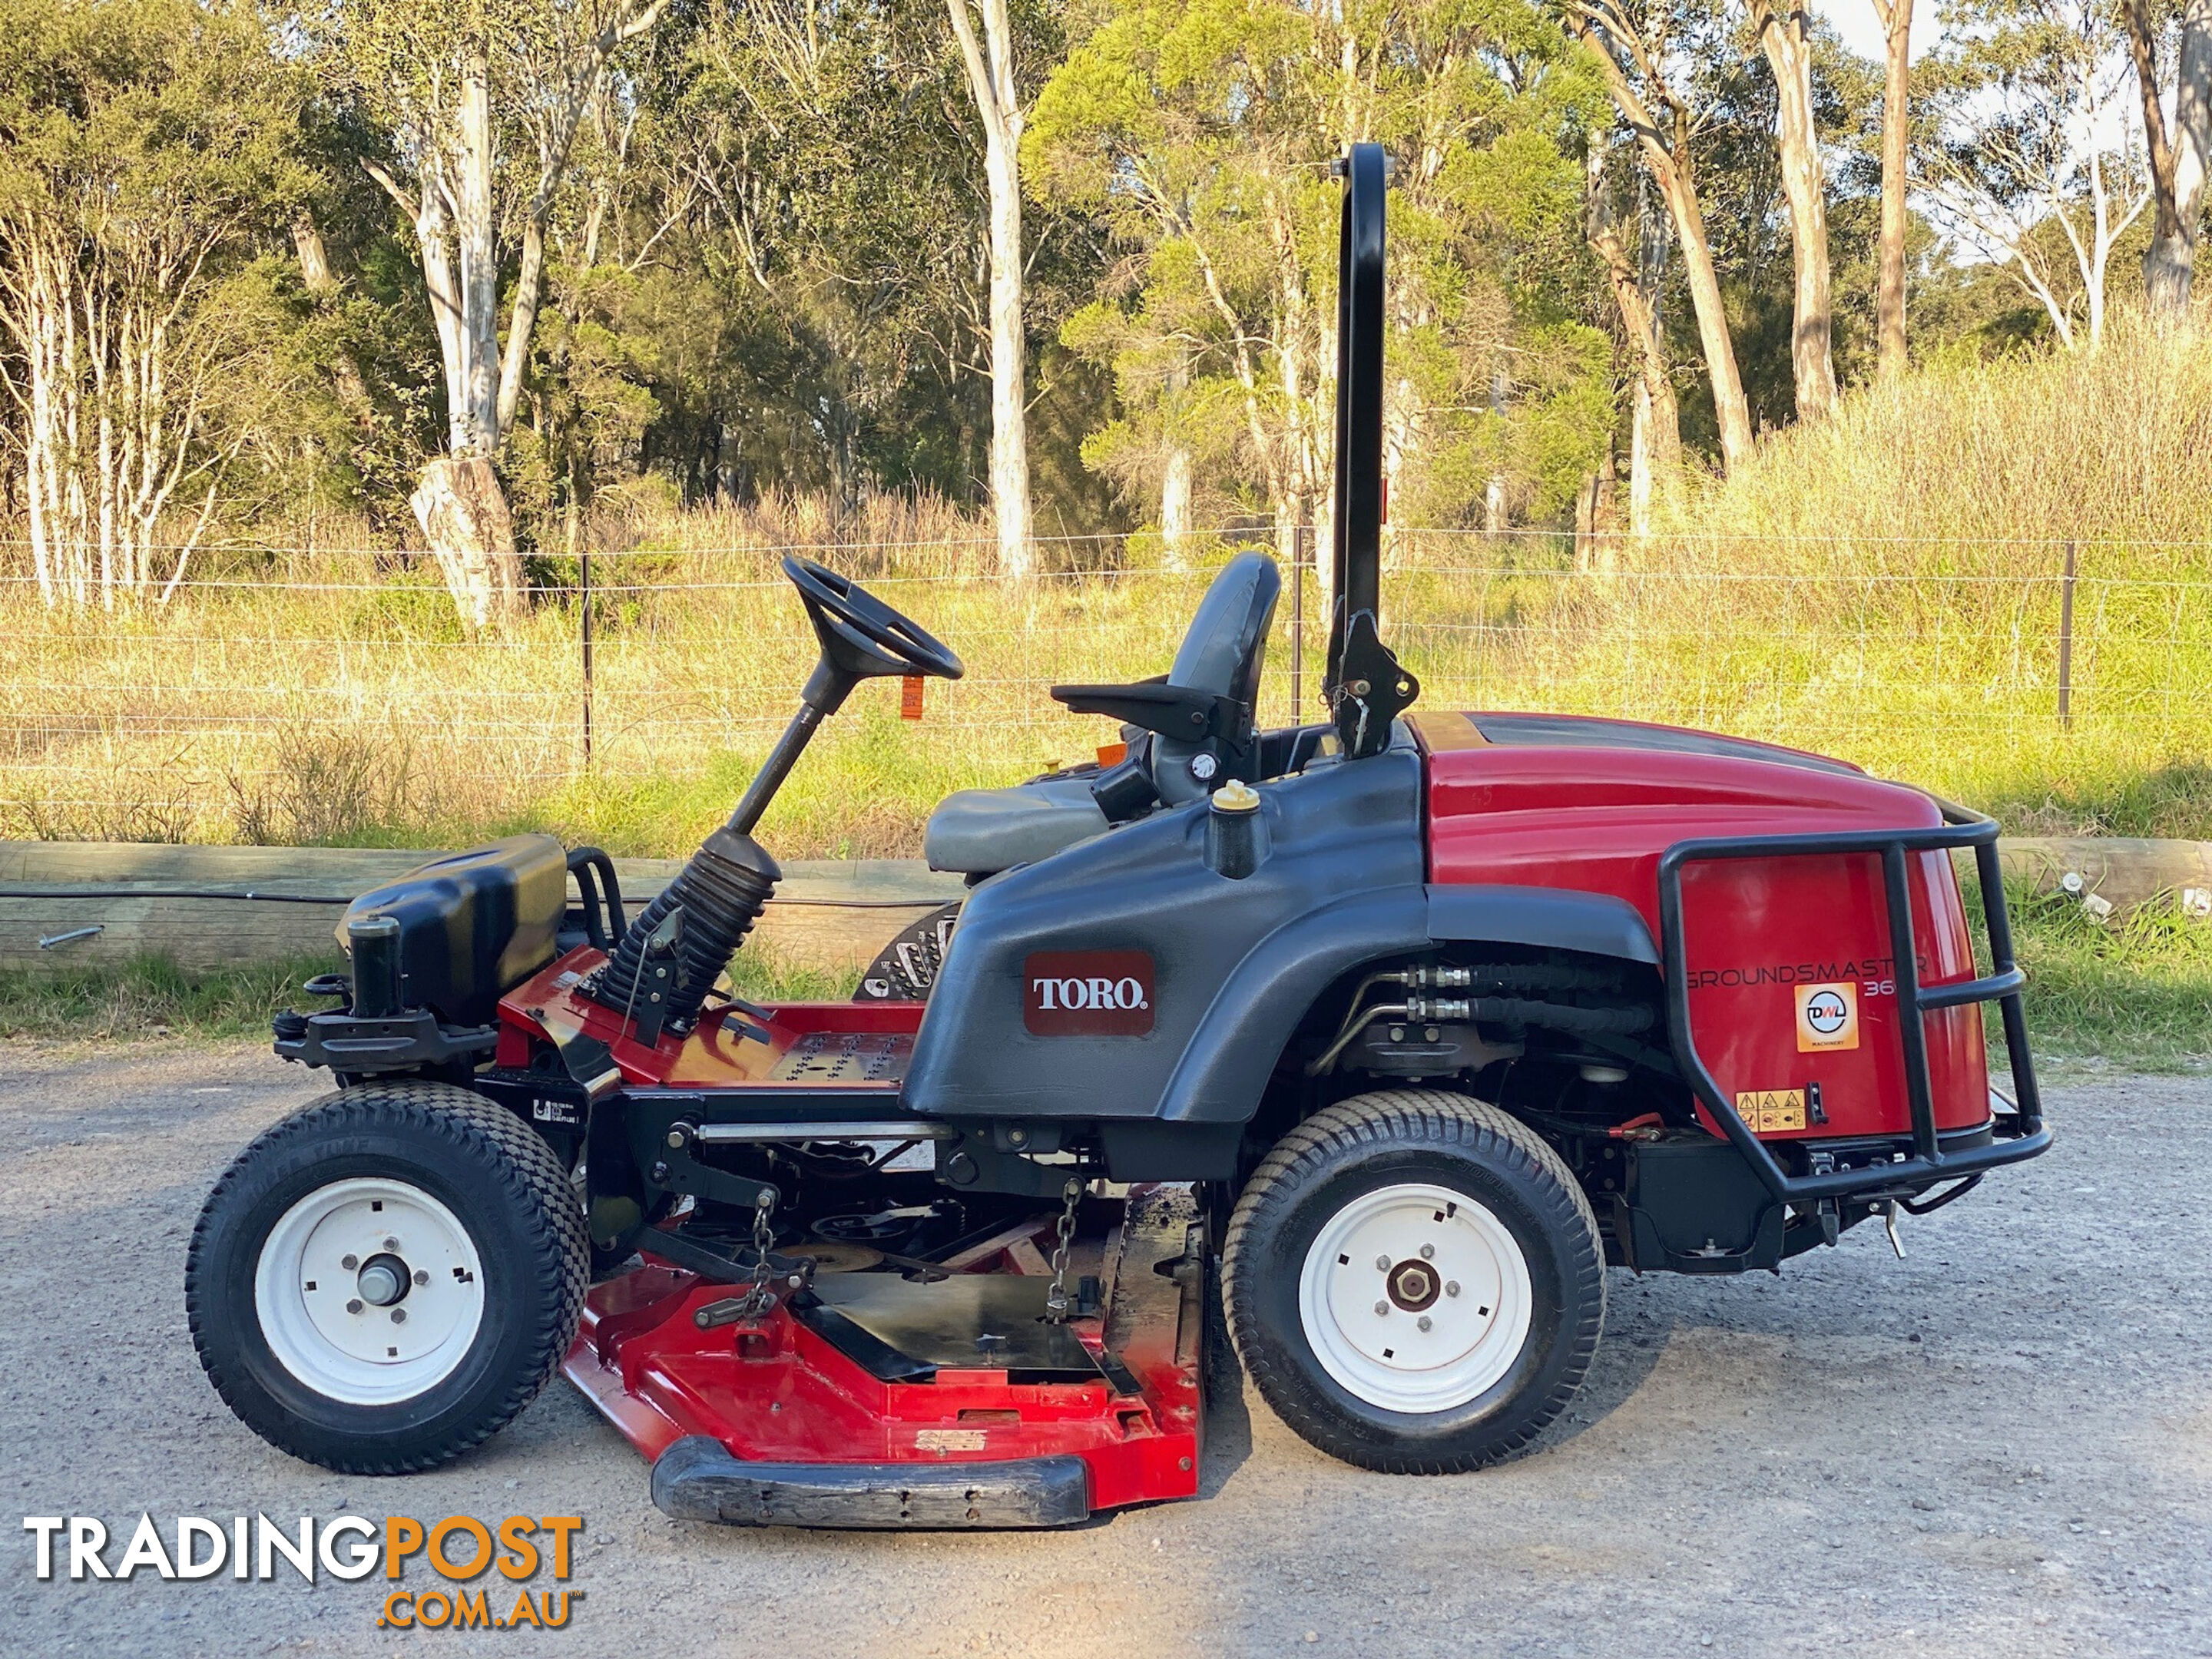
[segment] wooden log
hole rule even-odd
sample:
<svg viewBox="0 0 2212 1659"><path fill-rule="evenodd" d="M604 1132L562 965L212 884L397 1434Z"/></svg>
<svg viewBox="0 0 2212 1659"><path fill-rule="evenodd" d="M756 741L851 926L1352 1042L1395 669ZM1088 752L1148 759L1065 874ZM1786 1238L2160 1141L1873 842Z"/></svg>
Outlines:
<svg viewBox="0 0 2212 1659"><path fill-rule="evenodd" d="M86 962L114 963L145 953L167 954L184 967L202 969L273 961L336 957L335 930L348 902L439 854L422 851L0 842L0 968L55 968ZM840 969L862 966L898 931L965 891L960 878L930 872L917 860L793 861L753 936L783 961ZM634 916L681 867L681 860L617 860L627 911Z"/></svg>
<svg viewBox="0 0 2212 1659"><path fill-rule="evenodd" d="M2001 865L2009 883L2019 883L2037 892L2068 891L2111 905L2115 917L2153 900L2178 901L2200 915L2212 910L2212 842L2115 837L2007 838L1999 843Z"/></svg>
<svg viewBox="0 0 2212 1659"><path fill-rule="evenodd" d="M88 842L0 842L0 968L58 968L82 963L116 963L142 954L165 954L191 969L337 957L335 930L346 903L361 893L395 879L436 854L416 850L171 846ZM898 931L965 892L961 878L930 872L918 860L793 861L753 937L784 962L847 969L864 965ZM2071 874L2083 893L2112 904L2114 915L2155 898L2203 894L2198 904L2212 908L2212 842L2094 837L2007 839L1999 845L2007 876L2039 891L2061 890ZM681 867L681 860L616 860L627 911L634 916Z"/></svg>

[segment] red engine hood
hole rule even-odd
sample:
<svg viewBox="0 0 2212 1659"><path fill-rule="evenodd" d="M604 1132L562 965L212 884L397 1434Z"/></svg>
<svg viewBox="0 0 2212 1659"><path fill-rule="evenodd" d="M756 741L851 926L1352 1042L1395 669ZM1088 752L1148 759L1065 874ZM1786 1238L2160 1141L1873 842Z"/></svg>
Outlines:
<svg viewBox="0 0 2212 1659"><path fill-rule="evenodd" d="M1628 721L1482 714L1424 715L1411 722L1427 755L1431 880L1562 888L1625 898L1659 937L1657 863L1674 842L1705 837L1936 828L1942 811L1925 793L1870 778L1850 765L1778 746ZM1704 1059L1742 1111L1759 1113L1754 1133L1799 1136L1903 1133L1908 1126L1894 963L1878 857L1869 854L1746 859L1692 865L1684 878L1685 952L1690 1021ZM1909 884L1920 980L1931 986L1972 976L1972 959L1958 885L1945 853L1916 853ZM1988 1105L1979 1010L1960 1007L1932 1014L1925 1024L1939 1128L1969 1128L1986 1120ZM1852 1008L1847 1036L1804 1036L1804 997L1819 991Z"/></svg>
<svg viewBox="0 0 2212 1659"><path fill-rule="evenodd" d="M1940 809L1922 791L1870 778L1855 766L1779 745L1640 722L1550 714L1427 713L1409 720L1429 759L1431 879L1562 887L1615 894L1636 905L1656 931L1656 863L1669 844L1696 836L1931 826L1941 823Z"/></svg>

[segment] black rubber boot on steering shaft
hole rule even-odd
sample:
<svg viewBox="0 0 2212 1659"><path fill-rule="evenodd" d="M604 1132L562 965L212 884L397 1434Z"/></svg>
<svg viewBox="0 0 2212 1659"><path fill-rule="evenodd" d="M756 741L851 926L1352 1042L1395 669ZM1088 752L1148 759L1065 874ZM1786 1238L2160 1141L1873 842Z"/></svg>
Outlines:
<svg viewBox="0 0 2212 1659"><path fill-rule="evenodd" d="M619 1012L631 1012L642 999L638 984L646 965L646 944L658 925L679 904L684 910L673 991L666 1012L666 1021L681 1030L695 1018L707 994L763 910L781 873L777 863L750 837L724 826L709 836L681 871L629 927L589 992L596 1001Z"/></svg>

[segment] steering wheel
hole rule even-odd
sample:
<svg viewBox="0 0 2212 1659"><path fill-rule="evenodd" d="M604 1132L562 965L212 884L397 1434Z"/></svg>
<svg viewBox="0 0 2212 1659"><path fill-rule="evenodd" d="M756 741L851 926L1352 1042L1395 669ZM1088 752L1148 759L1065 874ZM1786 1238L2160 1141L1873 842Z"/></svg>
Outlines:
<svg viewBox="0 0 2212 1659"><path fill-rule="evenodd" d="M854 680L872 677L919 675L957 680L964 676L964 666L957 655L919 625L866 591L860 585L811 560L787 555L782 561L783 570L800 592L829 663Z"/></svg>

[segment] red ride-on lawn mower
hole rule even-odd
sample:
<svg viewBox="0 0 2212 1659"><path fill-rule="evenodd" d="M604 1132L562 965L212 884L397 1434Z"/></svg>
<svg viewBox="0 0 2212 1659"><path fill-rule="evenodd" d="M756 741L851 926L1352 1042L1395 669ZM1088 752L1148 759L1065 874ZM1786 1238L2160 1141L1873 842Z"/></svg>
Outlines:
<svg viewBox="0 0 2212 1659"><path fill-rule="evenodd" d="M1600 1339L1607 1266L1701 1274L1765 1270L1869 1218L1927 1212L2045 1147L1990 822L1835 762L1768 744L1621 721L1524 714L1404 714L1419 689L1378 638L1383 160L1361 145L1346 165L1329 721L1260 732L1253 716L1279 579L1266 556L1241 554L1214 580L1164 680L1055 689L1061 703L1123 722L1126 759L946 799L927 828L929 860L972 879L955 929L932 928L850 1004L757 1006L716 988L780 875L750 832L817 728L868 677L961 676L960 660L915 623L818 564L786 562L822 647L795 717L730 819L633 921L603 854L526 836L431 864L348 910L350 976L310 985L343 1006L277 1020L277 1052L333 1073L340 1087L259 1136L216 1185L190 1247L190 1322L208 1374L240 1418L279 1448L337 1470L380 1474L434 1467L512 1419L559 1366L652 1462L654 1500L674 1516L744 1523L1042 1527L1198 1490L1207 1285L1216 1261L1230 1337L1269 1405L1316 1447L1370 1469L1469 1470L1525 1447L1572 1397ZM1978 976L1952 850L1976 854L1992 969ZM1999 1004L2014 1097L1989 1086L1980 1004Z"/></svg>

